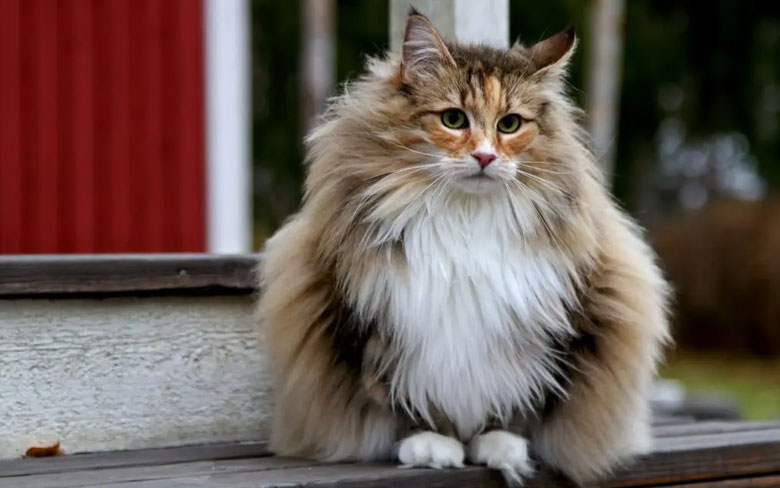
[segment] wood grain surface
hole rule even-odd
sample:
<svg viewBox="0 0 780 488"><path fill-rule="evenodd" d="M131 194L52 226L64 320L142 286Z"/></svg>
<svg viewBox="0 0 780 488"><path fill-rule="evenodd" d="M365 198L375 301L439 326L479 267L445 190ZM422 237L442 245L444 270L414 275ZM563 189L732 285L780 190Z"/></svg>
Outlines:
<svg viewBox="0 0 780 488"><path fill-rule="evenodd" d="M114 255L97 255L0 256L0 297L68 296L73 295L202 294L249 294L255 289L254 270L261 255L158 254L128 254Z"/></svg>
<svg viewBox="0 0 780 488"><path fill-rule="evenodd" d="M362 464L325 464L296 459L269 457L263 443L200 446L108 453L53 459L23 460L0 462L0 487L22 486L32 488L96 486L146 488L209 486L230 488L257 487L383 488L398 487L505 487L499 474L479 467L454 470L401 469L394 465ZM597 486L613 488L659 486L724 487L776 487L780 481L780 424L768 424L708 422L695 424L683 424L677 435L657 436L665 427L655 427L656 445L654 452L620 471ZM573 486L565 480L544 470L526 485L533 488Z"/></svg>

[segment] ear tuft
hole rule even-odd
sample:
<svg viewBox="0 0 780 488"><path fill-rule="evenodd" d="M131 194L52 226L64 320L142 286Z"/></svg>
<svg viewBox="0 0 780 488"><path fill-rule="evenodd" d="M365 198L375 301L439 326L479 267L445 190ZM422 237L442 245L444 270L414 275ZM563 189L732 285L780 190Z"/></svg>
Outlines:
<svg viewBox="0 0 780 488"><path fill-rule="evenodd" d="M570 28L554 35L535 44L529 48L529 53L538 70L554 65L558 65L565 66L572 54L577 40L574 28Z"/></svg>
<svg viewBox="0 0 780 488"><path fill-rule="evenodd" d="M402 48L401 71L401 79L403 83L409 84L431 72L437 65L444 64L456 65L443 41L429 19L417 11L414 7L410 7Z"/></svg>

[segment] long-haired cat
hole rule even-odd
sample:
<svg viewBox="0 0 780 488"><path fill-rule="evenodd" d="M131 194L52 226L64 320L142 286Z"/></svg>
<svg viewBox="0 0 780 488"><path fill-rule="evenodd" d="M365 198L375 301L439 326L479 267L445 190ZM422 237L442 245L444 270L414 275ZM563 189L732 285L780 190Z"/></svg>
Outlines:
<svg viewBox="0 0 780 488"><path fill-rule="evenodd" d="M665 284L640 233L609 197L576 120L579 113L565 95L565 69L576 42L572 31L562 32L528 48L518 45L506 50L444 42L426 17L411 10L401 53L368 61L368 72L333 100L322 124L307 139L309 164L302 209L268 241L261 273L263 293L259 305L276 382L276 408L270 448L276 453L327 460L376 460L397 457L404 466L462 467L465 460L501 470L516 482L533 471L531 459L542 461L582 484L650 447L647 395L667 332Z"/></svg>

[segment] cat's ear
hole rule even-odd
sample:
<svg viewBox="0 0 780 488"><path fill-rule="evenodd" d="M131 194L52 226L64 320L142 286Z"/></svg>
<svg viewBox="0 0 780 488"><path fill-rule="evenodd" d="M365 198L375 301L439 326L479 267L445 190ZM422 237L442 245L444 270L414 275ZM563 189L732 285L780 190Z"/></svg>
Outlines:
<svg viewBox="0 0 780 488"><path fill-rule="evenodd" d="M401 81L405 84L410 84L422 79L434 72L439 65L448 64L454 67L455 62L440 36L429 19L418 12L415 8L411 6L406 24L402 50L401 65L400 69Z"/></svg>
<svg viewBox="0 0 780 488"><path fill-rule="evenodd" d="M538 73L562 74L568 65L570 59L574 52L577 42L574 28L569 28L537 43L530 47L527 51L533 62Z"/></svg>

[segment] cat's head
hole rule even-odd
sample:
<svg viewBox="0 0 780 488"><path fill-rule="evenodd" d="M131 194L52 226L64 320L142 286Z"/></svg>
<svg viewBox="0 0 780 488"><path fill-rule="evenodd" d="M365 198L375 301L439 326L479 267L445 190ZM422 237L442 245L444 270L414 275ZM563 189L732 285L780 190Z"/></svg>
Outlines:
<svg viewBox="0 0 780 488"><path fill-rule="evenodd" d="M594 167L576 119L579 112L566 96L566 68L577 40L570 29L528 47L517 44L506 49L444 41L426 16L410 11L401 52L369 60L367 75L346 85L344 93L332 101L324 122L308 137L310 167L305 196L318 210L331 206L331 213L338 216L340 207L351 217L391 225L395 232L403 226L403 219L413 215L415 208L440 209L455 201L471 201L473 196L508 196L530 213L547 212L551 215L562 215L575 203L582 176ZM469 197L452 200L452 195Z"/></svg>
<svg viewBox="0 0 780 488"><path fill-rule="evenodd" d="M573 30L561 32L528 48L518 45L506 50L444 42L428 18L412 9L407 21L400 60L393 82L409 103L404 109L408 114L397 128L402 145L429 155L421 164L430 164L430 172L464 191L474 193L493 191L500 183L515 180L524 166L551 159L548 149L550 133L562 129L549 116L550 105L559 102L566 65L573 52L576 40Z"/></svg>

